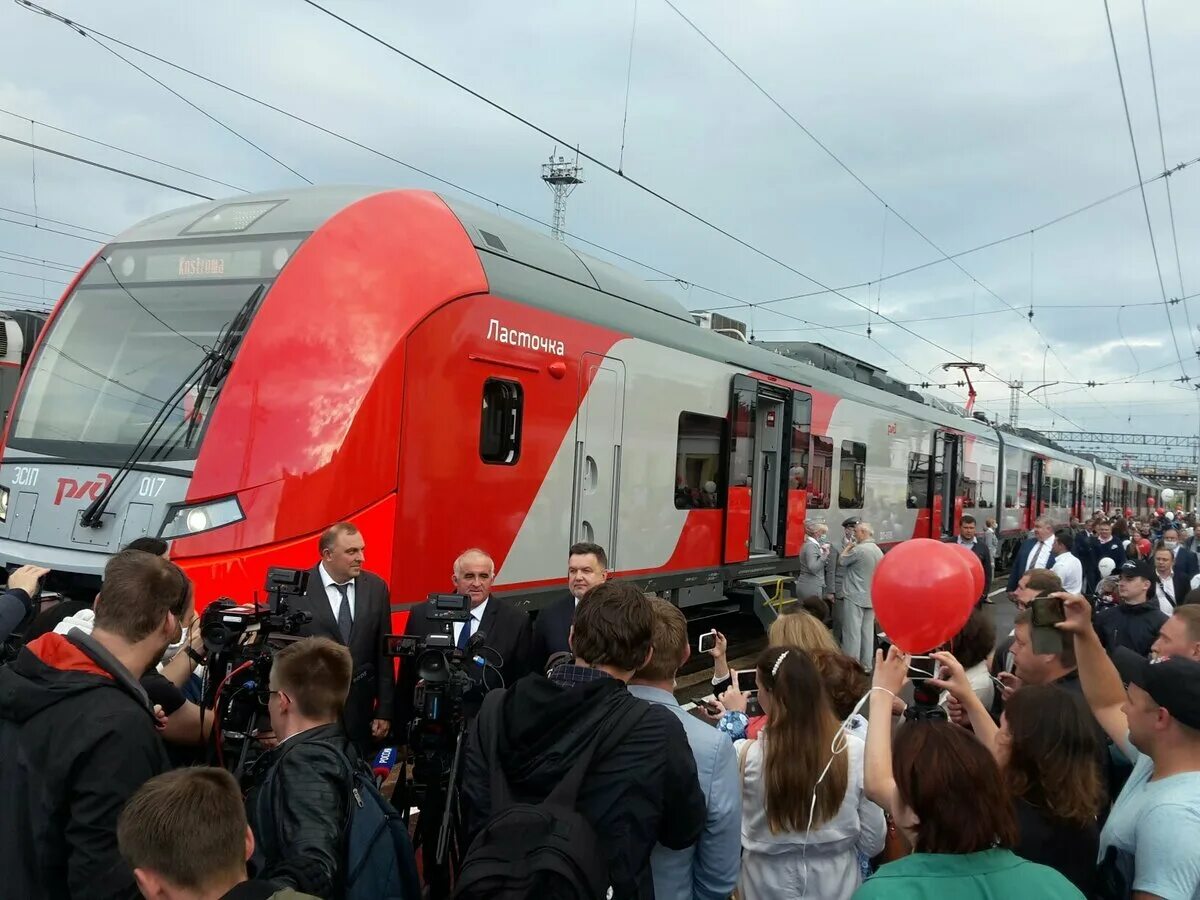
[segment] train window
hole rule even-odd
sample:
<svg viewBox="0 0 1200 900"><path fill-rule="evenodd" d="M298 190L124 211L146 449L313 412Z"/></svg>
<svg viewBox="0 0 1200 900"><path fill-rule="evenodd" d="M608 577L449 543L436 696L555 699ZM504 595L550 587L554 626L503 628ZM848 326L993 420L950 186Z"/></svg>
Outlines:
<svg viewBox="0 0 1200 900"><path fill-rule="evenodd" d="M809 473L809 489L806 508L813 509L829 509L832 483L833 451L833 443L831 439L814 435L812 438Z"/></svg>
<svg viewBox="0 0 1200 900"><path fill-rule="evenodd" d="M908 465L908 483L906 505L908 509L927 509L931 506L930 487L930 473L931 455L922 453L910 453Z"/></svg>
<svg viewBox="0 0 1200 900"><path fill-rule="evenodd" d="M969 462L963 465L963 474L960 480L960 493L963 508L972 509L978 507L979 482L977 476L979 465Z"/></svg>
<svg viewBox="0 0 1200 900"><path fill-rule="evenodd" d="M866 444L844 440L841 446L841 457L839 475L839 509L858 509L863 507L866 463Z"/></svg>
<svg viewBox="0 0 1200 900"><path fill-rule="evenodd" d="M978 508L987 508L993 505L996 489L995 478L996 472L994 467L980 465L980 481L977 502Z"/></svg>
<svg viewBox="0 0 1200 900"><path fill-rule="evenodd" d="M806 395L796 393L794 398L793 413L791 458L790 459L788 488L795 490L807 490L809 477L811 435L810 426L811 399Z"/></svg>
<svg viewBox="0 0 1200 900"><path fill-rule="evenodd" d="M1019 486L1017 498L1017 508L1026 508L1028 504L1029 492L1029 474L1025 472L1021 472L1019 480Z"/></svg>
<svg viewBox="0 0 1200 900"><path fill-rule="evenodd" d="M1017 507L1017 472L1010 469L1005 472L1005 497L1004 504L1006 509L1012 509Z"/></svg>
<svg viewBox="0 0 1200 900"><path fill-rule="evenodd" d="M721 418L682 411L679 417L676 468L675 509L708 508L721 508L723 494L720 475L725 420Z"/></svg>
<svg viewBox="0 0 1200 900"><path fill-rule="evenodd" d="M523 390L518 382L499 379L486 379L483 389L480 435L480 456L486 464L514 465L519 460L523 404Z"/></svg>

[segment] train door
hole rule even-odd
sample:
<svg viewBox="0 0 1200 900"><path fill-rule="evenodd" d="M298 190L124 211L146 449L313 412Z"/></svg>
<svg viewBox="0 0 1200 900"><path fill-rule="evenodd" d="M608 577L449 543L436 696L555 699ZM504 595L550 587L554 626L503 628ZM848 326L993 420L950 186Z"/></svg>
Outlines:
<svg viewBox="0 0 1200 900"><path fill-rule="evenodd" d="M1035 520L1043 514L1049 498L1045 483L1045 461L1043 457L1032 456L1030 462L1026 529L1033 529Z"/></svg>
<svg viewBox="0 0 1200 900"><path fill-rule="evenodd" d="M759 382L748 376L738 375L733 378L730 423L730 452L728 497L726 509L725 562L741 562L753 556L780 555L785 549L788 491L786 467L791 448L792 392Z"/></svg>
<svg viewBox="0 0 1200 900"><path fill-rule="evenodd" d="M794 557L800 554L805 538L805 522L807 514L809 469L810 465L811 419L812 400L809 394L793 390L789 423L791 442L784 496L785 521L784 526L784 557Z"/></svg>
<svg viewBox="0 0 1200 900"><path fill-rule="evenodd" d="M933 507L931 519L931 532L936 528L942 537L957 535L961 514L961 494L963 463L963 450L962 435L946 431L936 432L934 451Z"/></svg>
<svg viewBox="0 0 1200 900"><path fill-rule="evenodd" d="M1077 467L1074 471L1072 486L1071 503L1071 515L1081 521L1085 518L1084 509L1085 504L1084 497L1084 474L1082 469Z"/></svg>
<svg viewBox="0 0 1200 900"><path fill-rule="evenodd" d="M620 480L625 372L624 365L619 359L586 353L582 359L585 379L581 385L582 393L577 421L572 527L573 541L597 542L607 550L610 568L615 568L618 552L615 537Z"/></svg>

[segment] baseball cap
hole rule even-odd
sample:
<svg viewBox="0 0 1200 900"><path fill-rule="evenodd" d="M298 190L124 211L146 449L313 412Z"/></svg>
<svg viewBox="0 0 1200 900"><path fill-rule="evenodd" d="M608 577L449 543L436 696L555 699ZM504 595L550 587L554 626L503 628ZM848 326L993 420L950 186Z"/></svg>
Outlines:
<svg viewBox="0 0 1200 900"><path fill-rule="evenodd" d="M1149 660L1125 646L1115 649L1112 658L1124 682L1136 685L1147 692L1156 703L1164 708L1180 723L1191 728L1200 729L1200 662L1182 657L1168 657Z"/></svg>
<svg viewBox="0 0 1200 900"><path fill-rule="evenodd" d="M1121 565L1118 574L1122 577L1139 577L1150 581L1154 581L1154 570L1152 565L1149 561L1143 560L1129 560Z"/></svg>
<svg viewBox="0 0 1200 900"><path fill-rule="evenodd" d="M857 516L851 516L841 523L843 528L847 528L854 527L861 524L861 518Z"/></svg>

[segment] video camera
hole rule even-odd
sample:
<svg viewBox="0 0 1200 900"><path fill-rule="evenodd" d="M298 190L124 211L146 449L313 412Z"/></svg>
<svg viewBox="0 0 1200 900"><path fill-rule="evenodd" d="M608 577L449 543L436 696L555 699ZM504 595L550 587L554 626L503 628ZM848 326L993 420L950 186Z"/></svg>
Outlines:
<svg viewBox="0 0 1200 900"><path fill-rule="evenodd" d="M229 598L220 598L209 605L200 616L201 635L209 654L202 692L202 709L211 709L215 718L214 743L216 762L223 767L228 765L239 778L245 767L250 748L266 714L270 672L275 653L285 645L299 639L298 630L313 619L310 612L288 610L288 598L305 595L310 574L303 570L272 568L268 571L265 587L269 600L268 605L239 605ZM241 745L236 762L225 752L230 744Z"/></svg>
<svg viewBox="0 0 1200 900"><path fill-rule="evenodd" d="M426 615L436 628L426 636L386 635L386 654L412 661L418 681L413 694L414 717L408 731L408 747L413 766L403 785L404 801L396 804L401 810L419 809L415 845L421 850L427 882L434 887L431 896L449 896L450 864L456 856L455 816L457 787L466 722L465 696L477 687L469 671L488 665L479 653L486 645L486 635L480 630L470 637L465 650L458 647L454 638L454 623L463 623L464 629L471 618L470 598L456 594L430 594Z"/></svg>

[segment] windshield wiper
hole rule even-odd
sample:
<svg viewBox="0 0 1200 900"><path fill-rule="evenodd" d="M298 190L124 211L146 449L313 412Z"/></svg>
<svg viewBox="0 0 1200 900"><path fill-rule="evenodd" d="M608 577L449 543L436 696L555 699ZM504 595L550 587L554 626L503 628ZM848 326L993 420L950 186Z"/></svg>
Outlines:
<svg viewBox="0 0 1200 900"><path fill-rule="evenodd" d="M221 382L232 365L232 355L245 332L245 328L266 286L260 283L243 304L235 316L221 330L221 334L213 348L205 348L205 356L164 401L149 423L127 458L118 468L113 477L81 514L79 524L89 528L100 528L105 510L111 497L142 458L183 397L195 386L202 385L201 393ZM188 433L189 441L193 428L189 423Z"/></svg>

